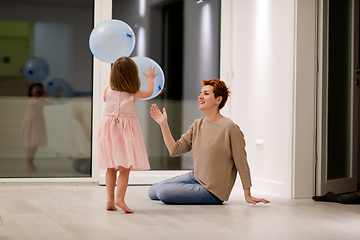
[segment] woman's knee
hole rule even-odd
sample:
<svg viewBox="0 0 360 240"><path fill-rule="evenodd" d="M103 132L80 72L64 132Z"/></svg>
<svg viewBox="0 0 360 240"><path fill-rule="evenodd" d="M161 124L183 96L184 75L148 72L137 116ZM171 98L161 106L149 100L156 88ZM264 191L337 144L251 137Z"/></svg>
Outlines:
<svg viewBox="0 0 360 240"><path fill-rule="evenodd" d="M172 196L169 193L167 186L166 186L167 184L158 183L154 183L148 190L148 197L152 200L160 200L164 202L165 203L169 202L168 201L169 196Z"/></svg>
<svg viewBox="0 0 360 240"><path fill-rule="evenodd" d="M156 194L156 190L158 186L158 184L156 183L152 185L148 190L148 195L151 200L159 200Z"/></svg>
<svg viewBox="0 0 360 240"><path fill-rule="evenodd" d="M223 202L214 195L209 192L199 184L184 184L164 183L159 186L156 190L156 198L167 204L220 204Z"/></svg>
<svg viewBox="0 0 360 240"><path fill-rule="evenodd" d="M178 203L179 198L181 198L182 197L177 188L178 184L167 183L161 184L156 190L156 198L167 204L171 204Z"/></svg>

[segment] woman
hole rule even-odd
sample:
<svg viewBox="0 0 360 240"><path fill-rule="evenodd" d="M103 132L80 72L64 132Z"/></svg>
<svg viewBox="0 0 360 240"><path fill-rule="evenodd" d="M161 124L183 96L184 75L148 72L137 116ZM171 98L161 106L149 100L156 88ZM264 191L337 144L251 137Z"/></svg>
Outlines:
<svg viewBox="0 0 360 240"><path fill-rule="evenodd" d="M177 156L192 150L194 165L194 171L155 184L150 187L148 194L152 200L160 200L165 203L170 204L220 204L228 200L236 179L237 172L239 172L244 191L245 200L250 204L256 204L261 202L266 204L270 202L265 199L252 197L250 191L251 183L250 172L247 160L245 148L245 140L242 132L239 128L231 119L227 118L220 114L220 110L225 104L230 93L226 85L223 81L217 79L203 80L203 87L198 98L199 104L199 109L204 112L205 117L196 120L185 134L183 134L179 140L175 142L170 131L167 121L167 115L164 107L162 114L156 104L152 104L150 113L153 119L160 125L165 143L169 152L172 157Z"/></svg>

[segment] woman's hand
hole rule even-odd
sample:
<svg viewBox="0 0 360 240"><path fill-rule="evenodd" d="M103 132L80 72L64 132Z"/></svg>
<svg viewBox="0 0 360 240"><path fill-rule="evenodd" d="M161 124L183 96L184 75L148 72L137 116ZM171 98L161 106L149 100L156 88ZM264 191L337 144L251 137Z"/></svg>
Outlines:
<svg viewBox="0 0 360 240"><path fill-rule="evenodd" d="M255 205L258 203L262 203L261 202L265 204L269 203L271 202L263 198L257 198L250 196L245 196L245 199L247 203Z"/></svg>
<svg viewBox="0 0 360 240"><path fill-rule="evenodd" d="M152 104L151 107L150 113L153 119L161 126L167 122L167 114L165 108L163 108L163 113L161 113L161 112L156 104Z"/></svg>
<svg viewBox="0 0 360 240"><path fill-rule="evenodd" d="M155 67L148 67L149 73L144 72L144 74L149 80L149 78L153 79L160 73L155 74Z"/></svg>
<svg viewBox="0 0 360 240"><path fill-rule="evenodd" d="M265 204L269 203L271 202L263 198L258 198L252 197L250 192L250 188L246 189L244 189L244 194L246 202L250 204L256 205L257 203L261 203L261 202Z"/></svg>

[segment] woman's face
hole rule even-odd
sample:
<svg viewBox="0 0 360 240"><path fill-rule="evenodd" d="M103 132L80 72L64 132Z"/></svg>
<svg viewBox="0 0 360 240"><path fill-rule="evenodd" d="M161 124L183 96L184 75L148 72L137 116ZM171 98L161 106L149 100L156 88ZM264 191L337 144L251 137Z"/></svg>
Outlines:
<svg viewBox="0 0 360 240"><path fill-rule="evenodd" d="M221 102L220 99L222 97L215 98L214 92L213 91L213 87L210 85L206 85L201 89L200 94L198 97L199 107L200 110L205 110L214 108L214 109L218 110L220 102Z"/></svg>

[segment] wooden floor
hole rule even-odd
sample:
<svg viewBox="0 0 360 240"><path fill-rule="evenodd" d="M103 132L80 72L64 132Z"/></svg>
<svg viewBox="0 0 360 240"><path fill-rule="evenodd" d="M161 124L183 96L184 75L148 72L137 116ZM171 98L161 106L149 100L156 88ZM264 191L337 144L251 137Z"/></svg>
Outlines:
<svg viewBox="0 0 360 240"><path fill-rule="evenodd" d="M127 194L127 204L134 210L136 214L124 214L121 210L110 212L104 209L106 196L105 187L91 184L78 186L65 184L17 185L4 184L0 188L0 215L3 219L3 223L0 227L0 240L7 240L50 240L55 239L68 240L75 239L98 240L117 239L198 239L292 239L322 239L331 240L360 239L360 205L345 205L338 203L332 203L316 202L310 199L287 199L254 192L253 195L265 197L272 202L267 205L252 206L245 203L241 191L234 191L229 201L225 204L216 206L176 205L165 205L158 201L152 201L148 199L147 194L148 186L129 186Z"/></svg>

